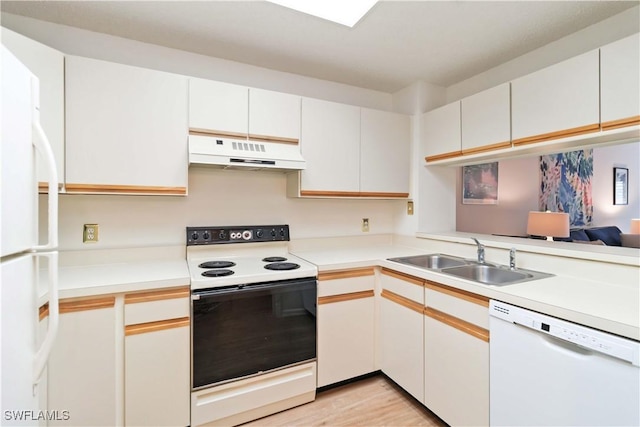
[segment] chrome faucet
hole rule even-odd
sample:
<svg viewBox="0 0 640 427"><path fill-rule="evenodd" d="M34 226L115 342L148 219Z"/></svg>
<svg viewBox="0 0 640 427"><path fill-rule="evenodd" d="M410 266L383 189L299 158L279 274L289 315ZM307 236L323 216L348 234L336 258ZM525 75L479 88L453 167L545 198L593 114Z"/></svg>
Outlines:
<svg viewBox="0 0 640 427"><path fill-rule="evenodd" d="M484 245L481 244L477 239L472 237L472 240L474 240L477 246L477 257L478 263L484 264L485 262L485 252Z"/></svg>
<svg viewBox="0 0 640 427"><path fill-rule="evenodd" d="M509 266L510 270L515 270L516 268L516 250L515 248L511 248L509 254Z"/></svg>

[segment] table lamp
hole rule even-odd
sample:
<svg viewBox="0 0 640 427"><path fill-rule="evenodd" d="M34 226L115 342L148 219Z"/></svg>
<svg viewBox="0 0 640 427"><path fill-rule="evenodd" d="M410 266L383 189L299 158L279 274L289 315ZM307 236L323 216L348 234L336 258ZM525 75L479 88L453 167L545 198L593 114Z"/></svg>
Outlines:
<svg viewBox="0 0 640 427"><path fill-rule="evenodd" d="M552 241L554 237L569 237L569 214L565 213L548 211L544 212L538 212L532 211L528 213L527 233L530 235L547 236L546 240Z"/></svg>

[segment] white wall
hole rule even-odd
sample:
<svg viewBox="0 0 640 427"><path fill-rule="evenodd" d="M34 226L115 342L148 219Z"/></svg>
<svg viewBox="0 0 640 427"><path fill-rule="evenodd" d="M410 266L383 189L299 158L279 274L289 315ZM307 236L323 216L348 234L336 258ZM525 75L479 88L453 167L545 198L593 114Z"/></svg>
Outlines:
<svg viewBox="0 0 640 427"><path fill-rule="evenodd" d="M637 6L586 28L493 68L447 88L447 102L451 102L509 81L586 52L592 50L640 31L640 6Z"/></svg>
<svg viewBox="0 0 640 427"><path fill-rule="evenodd" d="M189 170L189 195L185 197L151 196L65 195L61 196L59 214L60 248L64 250L135 247L146 246L181 245L185 243L185 226L245 225L258 224L290 224L292 239L348 235L365 235L360 228L362 218L370 218L370 234L393 233L397 204L405 205L400 201L294 199L286 198L286 179L284 174L275 172L227 171L219 169L196 167ZM82 244L82 230L85 223L99 223L99 242L95 244ZM41 196L41 225L46 223L46 196ZM47 231L41 229L41 239Z"/></svg>
<svg viewBox="0 0 640 427"><path fill-rule="evenodd" d="M593 213L593 225L616 225L624 232L629 232L631 218L640 218L640 143L628 144L595 148L593 153L594 157L594 179L592 183L592 195L594 208ZM613 167L624 167L629 169L628 205L613 205Z"/></svg>
<svg viewBox="0 0 640 427"><path fill-rule="evenodd" d="M192 76L305 96L384 110L391 110L392 98L391 94L303 76L206 56L71 27L6 13L1 13L3 26L61 51L66 54L76 55Z"/></svg>

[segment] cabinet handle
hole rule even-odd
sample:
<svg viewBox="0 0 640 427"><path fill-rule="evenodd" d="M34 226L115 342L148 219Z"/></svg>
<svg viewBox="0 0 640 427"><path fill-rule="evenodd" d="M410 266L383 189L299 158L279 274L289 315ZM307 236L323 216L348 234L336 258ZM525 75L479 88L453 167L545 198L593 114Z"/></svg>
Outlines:
<svg viewBox="0 0 640 427"><path fill-rule="evenodd" d="M86 298L78 299L64 300L60 301L59 310L60 314L98 309L109 308L115 306L115 299L114 295L109 297Z"/></svg>
<svg viewBox="0 0 640 427"><path fill-rule="evenodd" d="M569 129L537 135L517 139L512 141L513 146L525 145L540 142L580 135L600 131L600 123L595 124L587 125Z"/></svg>
<svg viewBox="0 0 640 427"><path fill-rule="evenodd" d="M370 276L374 275L374 267L368 267L364 268L355 269L340 271L320 272L318 275L318 280L321 281L333 280L349 278L361 277Z"/></svg>
<svg viewBox="0 0 640 427"><path fill-rule="evenodd" d="M374 297L374 290L367 290L369 291L364 291L342 294L320 297L318 299L318 305L325 304L334 303L365 298Z"/></svg>
<svg viewBox="0 0 640 427"><path fill-rule="evenodd" d="M424 306L423 305L412 300L385 289L382 289L381 297L417 312L421 314L423 313Z"/></svg>
<svg viewBox="0 0 640 427"><path fill-rule="evenodd" d="M424 315L425 315L447 325L451 326L463 332L489 343L489 331L483 328L481 328L473 324L430 307L424 307Z"/></svg>
<svg viewBox="0 0 640 427"><path fill-rule="evenodd" d="M191 295L190 287L186 286L184 287L165 289L126 294L124 300L125 304L149 302L170 299L187 298Z"/></svg>
<svg viewBox="0 0 640 427"><path fill-rule="evenodd" d="M125 327L125 336L154 332L181 327L187 327L190 325L190 321L189 317L185 317L181 318L178 318L145 323L130 325Z"/></svg>
<svg viewBox="0 0 640 427"><path fill-rule="evenodd" d="M438 283L429 281L427 280L425 283L425 287L431 290L439 292L470 302L489 308L489 298L472 293L467 291L461 290Z"/></svg>
<svg viewBox="0 0 640 427"><path fill-rule="evenodd" d="M171 187L149 186L117 185L95 184L88 184L66 183L65 188L68 193L93 193L124 194L148 194L171 195L186 195L187 191L186 187Z"/></svg>
<svg viewBox="0 0 640 427"><path fill-rule="evenodd" d="M601 125L603 131L608 130L631 126L640 125L640 116L633 116L627 118L616 120L604 122Z"/></svg>
<svg viewBox="0 0 640 427"><path fill-rule="evenodd" d="M419 278L402 273L382 267L382 274L402 280L418 286L424 286L424 280Z"/></svg>

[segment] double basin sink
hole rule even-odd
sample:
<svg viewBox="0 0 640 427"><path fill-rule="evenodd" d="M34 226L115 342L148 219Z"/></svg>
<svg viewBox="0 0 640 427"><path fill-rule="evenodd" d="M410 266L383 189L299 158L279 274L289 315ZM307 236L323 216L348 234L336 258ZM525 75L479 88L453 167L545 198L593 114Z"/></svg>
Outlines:
<svg viewBox="0 0 640 427"><path fill-rule="evenodd" d="M387 260L425 269L437 271L441 273L477 282L488 285L498 286L502 286L540 279L553 276L550 274L530 270L518 269L510 269L509 267L497 265L489 263L483 263L473 260L465 259L449 255L439 254L429 254L427 255L421 255L405 257L390 258Z"/></svg>

